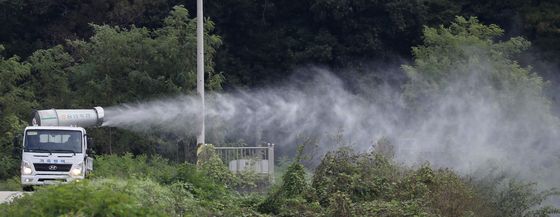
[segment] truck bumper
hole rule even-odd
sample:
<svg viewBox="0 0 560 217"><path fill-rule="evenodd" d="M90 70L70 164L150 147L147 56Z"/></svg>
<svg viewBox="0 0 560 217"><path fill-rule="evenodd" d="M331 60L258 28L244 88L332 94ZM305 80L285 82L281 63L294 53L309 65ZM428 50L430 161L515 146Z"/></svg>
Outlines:
<svg viewBox="0 0 560 217"><path fill-rule="evenodd" d="M76 180L80 180L84 178L82 177L73 177L69 175L61 174L54 175L50 174L48 175L22 175L21 178L21 182L22 186L44 185L53 184L65 183L70 182Z"/></svg>

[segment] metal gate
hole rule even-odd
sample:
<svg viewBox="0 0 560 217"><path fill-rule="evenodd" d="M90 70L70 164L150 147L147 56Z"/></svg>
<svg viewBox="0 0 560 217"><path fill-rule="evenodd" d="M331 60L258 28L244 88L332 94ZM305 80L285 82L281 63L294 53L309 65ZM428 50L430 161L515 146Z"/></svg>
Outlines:
<svg viewBox="0 0 560 217"><path fill-rule="evenodd" d="M274 184L274 144L268 143L267 142L266 146L254 147L214 147L218 155L221 159L228 167L231 172L238 173L244 171L251 170L260 175L264 176L268 176L270 182Z"/></svg>

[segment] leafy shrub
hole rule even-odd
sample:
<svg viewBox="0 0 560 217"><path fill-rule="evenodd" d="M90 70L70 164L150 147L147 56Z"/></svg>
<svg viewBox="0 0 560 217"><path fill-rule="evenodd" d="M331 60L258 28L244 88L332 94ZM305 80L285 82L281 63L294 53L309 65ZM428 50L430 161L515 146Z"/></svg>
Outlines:
<svg viewBox="0 0 560 217"><path fill-rule="evenodd" d="M548 206L541 206L543 202L552 195L558 195L557 191L537 191L533 184L525 184L516 180L505 185L498 180L488 180L490 184L477 183L459 176L451 170L447 169L433 170L428 163L417 168L409 168L395 164L380 153L355 153L346 147L336 151L327 153L317 168L313 177L310 191L312 195L306 197L311 204L316 199L322 206L322 212L330 216L487 216L491 217L504 216L547 216L560 212L556 208Z"/></svg>
<svg viewBox="0 0 560 217"><path fill-rule="evenodd" d="M479 200L485 201L485 203L480 205L479 210L483 211L484 216L496 217L501 216L523 217L542 216L549 216L555 214L560 214L560 208L543 205L546 200L554 196L560 196L560 192L554 189L544 190L542 191L538 190L535 183L529 183L509 178L503 175L497 176L484 177L483 179L473 181L472 185L478 186L475 190Z"/></svg>
<svg viewBox="0 0 560 217"><path fill-rule="evenodd" d="M482 201L478 200L475 197L474 186L469 185L467 182L449 169L443 169L434 172L433 183L429 186L430 190L426 197L430 207L434 208L434 212L442 216L465 216L476 211Z"/></svg>
<svg viewBox="0 0 560 217"><path fill-rule="evenodd" d="M110 177L127 178L140 177L153 179L161 183L171 183L177 174L177 167L180 164L172 164L169 160L157 155L150 156L142 155L134 156L129 153L127 153L121 156L117 155L105 155L97 156L94 162L94 170L92 174L93 177Z"/></svg>
<svg viewBox="0 0 560 217"><path fill-rule="evenodd" d="M198 170L194 165L188 164L181 164L177 166L177 173L173 180L177 182L190 183L192 186L191 193L195 195L196 197L205 199L206 200L214 200L222 198L228 195L229 192L222 183L217 183L209 177L207 176L205 172Z"/></svg>
<svg viewBox="0 0 560 217"><path fill-rule="evenodd" d="M21 180L19 176L14 176L12 178L0 181L0 190L5 191L18 191L22 190L21 185Z"/></svg>
<svg viewBox="0 0 560 217"><path fill-rule="evenodd" d="M213 146L214 145L205 145L200 148L200 152L198 155L198 159L197 164L201 169L205 171L208 176L215 181L219 183L223 183L227 186L236 186L239 181L235 176L225 165L217 154Z"/></svg>
<svg viewBox="0 0 560 217"><path fill-rule="evenodd" d="M377 200L373 200L375 201L370 201L358 203L353 206L353 211L352 216L368 216L391 217L421 217L436 216L425 212L423 206L417 201L401 201L393 200L389 201Z"/></svg>
<svg viewBox="0 0 560 217"><path fill-rule="evenodd" d="M0 179L6 179L15 175L19 172L18 168L21 161L10 156L0 153Z"/></svg>
<svg viewBox="0 0 560 217"><path fill-rule="evenodd" d="M353 205L349 197L346 193L338 192L337 192L332 195L329 205L330 204L328 208L329 214L331 216L348 217L352 216L352 211Z"/></svg>
<svg viewBox="0 0 560 217"><path fill-rule="evenodd" d="M116 178L125 179L135 178L150 179L157 181L162 184L171 184L176 182L189 183L191 193L198 197L206 199L215 199L220 198L228 193L226 189L222 183L215 182L211 177L208 177L206 172L198 169L193 165L185 163L178 164L156 155L149 157L145 155L134 156L130 153L121 156L115 155L106 155L98 156L94 162L94 170L92 177Z"/></svg>
<svg viewBox="0 0 560 217"><path fill-rule="evenodd" d="M291 165L288 169L286 173L283 177L281 190L283 195L289 198L297 196L302 194L307 188L307 184L305 178L305 172L304 168L302 164L296 162Z"/></svg>
<svg viewBox="0 0 560 217"><path fill-rule="evenodd" d="M307 184L305 178L305 170L303 166L299 161L294 161L288 168L285 174L283 175L282 180L280 187L273 189L266 199L259 205L259 209L261 212L279 214L284 210L289 211L294 209L287 208L285 207L290 207L289 204L305 204L309 203L302 198L308 189ZM284 211L284 215L291 216L285 212ZM298 210L302 209L295 209Z"/></svg>
<svg viewBox="0 0 560 217"><path fill-rule="evenodd" d="M97 158L94 178L65 185L41 187L33 194L16 199L10 204L0 205L0 213L9 216L198 216L404 216L454 216L465 217L478 216L487 217L510 216L518 217L549 216L560 212L557 208L541 205L548 197L559 194L556 190L538 191L534 184L521 182L501 177L489 177L477 180L466 179L447 169L433 169L428 163L414 169L396 164L379 153L355 153L346 147L326 154L309 183L306 178L306 172L298 157L288 166L279 183L271 188L267 195L253 194L243 195L231 190L232 181L243 177L229 172L212 150L208 150L198 167L190 164L176 164L157 156L101 156ZM16 176L9 185L20 185Z"/></svg>
<svg viewBox="0 0 560 217"><path fill-rule="evenodd" d="M342 192L347 194L353 201L362 200L372 200L392 197L395 193L395 184L398 177L399 169L390 164L388 160L379 154L374 153L360 154L362 155L354 154L349 148L344 148L334 152L327 153L316 170L312 182L312 186L317 195L320 203L324 206L329 206L330 202L330 196L337 192Z"/></svg>
<svg viewBox="0 0 560 217"><path fill-rule="evenodd" d="M249 192L260 186L268 186L268 177L260 175L250 168L255 166L255 161L249 161L250 164L246 165L246 169L237 173L231 172L227 166L223 162L216 152L213 145L210 144L203 146L199 149L197 165L206 175L217 183L225 184L226 187L242 192L244 191Z"/></svg>
<svg viewBox="0 0 560 217"><path fill-rule="evenodd" d="M144 181L136 180L130 182L103 179L103 180L76 182L65 185L55 186L50 186L38 190L33 194L29 194L16 199L8 205L1 205L3 212L6 216L52 216L82 214L89 216L144 216L148 215L155 216L169 216L169 214L158 210L165 207L162 202L156 203L148 203L147 201L154 201L166 197L169 192L165 192L162 187L156 184ZM137 197L140 195L149 195L151 199ZM151 195L144 191L150 190ZM148 186L152 189L144 188Z"/></svg>
<svg viewBox="0 0 560 217"><path fill-rule="evenodd" d="M0 210L4 210L3 215L15 217L22 216L260 216L250 207L241 206L239 198L234 198L235 194L230 194L226 197L211 199L199 198L192 193L194 186L190 183L178 182L168 185L163 185L148 179L130 179L124 180L102 178L71 183L64 185L41 187L33 194L29 194L16 199L9 204L0 204Z"/></svg>

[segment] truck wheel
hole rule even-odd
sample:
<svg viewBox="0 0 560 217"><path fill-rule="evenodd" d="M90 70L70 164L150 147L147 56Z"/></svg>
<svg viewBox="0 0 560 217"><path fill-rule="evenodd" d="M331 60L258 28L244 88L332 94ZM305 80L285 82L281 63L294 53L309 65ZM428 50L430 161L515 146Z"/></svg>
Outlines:
<svg viewBox="0 0 560 217"><path fill-rule="evenodd" d="M28 191L33 191L34 190L33 186L23 186L22 189L23 187L23 191L30 192Z"/></svg>

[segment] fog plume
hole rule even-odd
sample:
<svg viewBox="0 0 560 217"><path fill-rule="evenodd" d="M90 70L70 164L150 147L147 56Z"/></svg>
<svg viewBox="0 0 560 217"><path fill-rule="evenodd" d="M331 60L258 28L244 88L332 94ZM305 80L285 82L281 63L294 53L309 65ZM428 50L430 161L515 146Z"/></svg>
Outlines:
<svg viewBox="0 0 560 217"><path fill-rule="evenodd" d="M559 167L560 161L560 128L556 117L546 115L548 107L545 101L527 98L508 100L508 95L486 87L485 78L475 73L450 84L441 92L421 101L422 105L412 105L404 99L402 88L394 88L381 82L374 83L360 77L353 82L344 81L327 70L319 68L301 70L304 78L292 79L284 85L245 91L235 91L228 93L208 93L206 100L206 126L208 143L242 140L249 142L274 142L280 150L293 150L302 137L316 138L319 155L343 145L352 147L359 152L373 149L380 138L387 138L395 147L395 157L397 161L412 165L428 161L434 166L451 168L463 174L471 174L482 168L495 168L509 172L522 178L537 179L548 187L553 187L560 179ZM139 132L163 132L186 136L196 135L200 101L197 96L177 96L164 99L125 104L107 108L105 126L117 127Z"/></svg>

